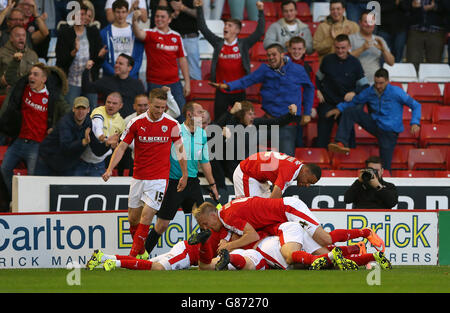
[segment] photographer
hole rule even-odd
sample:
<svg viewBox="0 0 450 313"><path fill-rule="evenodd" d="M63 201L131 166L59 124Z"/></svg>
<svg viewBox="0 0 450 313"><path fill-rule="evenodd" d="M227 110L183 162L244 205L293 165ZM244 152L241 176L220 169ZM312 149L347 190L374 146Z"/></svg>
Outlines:
<svg viewBox="0 0 450 313"><path fill-rule="evenodd" d="M398 204L398 197L397 190L395 185L384 181L382 177L383 172L382 161L378 156L371 156L365 161L366 165L366 168L361 170L358 178L345 193L344 200L345 203L353 203L353 208L374 209L390 209Z"/></svg>

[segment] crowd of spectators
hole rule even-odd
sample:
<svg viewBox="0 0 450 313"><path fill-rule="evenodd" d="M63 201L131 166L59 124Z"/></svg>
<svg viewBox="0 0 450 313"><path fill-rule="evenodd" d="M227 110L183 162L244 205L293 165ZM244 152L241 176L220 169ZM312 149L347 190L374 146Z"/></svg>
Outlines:
<svg viewBox="0 0 450 313"><path fill-rule="evenodd" d="M450 0L402 0L382 1L380 16L374 16L368 0L329 0L330 13L312 35L310 26L299 18L296 1L280 1L280 20L267 23L263 4L272 1L242 0L227 0L230 18L224 21L223 37L208 29L206 20L223 19L225 0L12 0L0 0L0 95L4 98L0 113L0 145L10 145L2 161L0 183L10 201L13 170L20 162L24 162L28 174L47 173L54 175L100 175L128 120L139 111L139 102L145 102L145 95L157 87L170 91L170 114L181 123L186 117L180 114L191 93L191 80L202 80L199 40L201 35L213 46L210 82L216 89L213 120L206 122L225 127L227 122L246 126L280 124L279 150L293 156L296 147L302 146L302 128L314 118L318 117L318 147L327 147L335 120L339 114L329 114L331 110L342 107L374 82L375 73L385 62L390 65L404 60L418 66L421 62L438 63L443 62L443 51L449 30ZM245 89L258 83L265 116L261 119L253 119L254 109L246 96ZM250 69L250 50L260 40L267 52L267 63L256 69ZM243 19L257 22L254 32L248 36L241 36ZM52 153L50 148L78 160L64 164ZM316 72L304 57L317 54L320 66ZM54 63L50 54L52 39L56 39ZM415 106L414 117L420 114L420 107ZM203 120L208 121L210 112L205 112ZM352 137L350 133L347 144L352 146ZM145 71L145 80L138 74ZM233 172L232 168L225 168L225 172Z"/></svg>

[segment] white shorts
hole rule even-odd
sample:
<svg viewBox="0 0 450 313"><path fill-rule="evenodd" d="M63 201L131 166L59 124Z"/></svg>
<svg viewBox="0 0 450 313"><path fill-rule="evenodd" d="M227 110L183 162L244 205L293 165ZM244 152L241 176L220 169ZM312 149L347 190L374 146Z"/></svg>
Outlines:
<svg viewBox="0 0 450 313"><path fill-rule="evenodd" d="M285 269L283 270L289 269L289 266L284 258L281 253L281 248L280 241L278 236L269 236L260 241L256 249L264 258L271 268L280 269Z"/></svg>
<svg viewBox="0 0 450 313"><path fill-rule="evenodd" d="M147 180L140 180L133 178L131 180L130 187L128 203L128 208L138 208L143 206L146 204L153 209L158 211L161 206L167 186L167 179Z"/></svg>
<svg viewBox="0 0 450 313"><path fill-rule="evenodd" d="M310 254L322 247L316 242L313 239L305 230L299 223L291 222L285 222L279 226L279 232L280 246L284 246L284 243L293 242L300 243L302 246L302 250Z"/></svg>
<svg viewBox="0 0 450 313"><path fill-rule="evenodd" d="M186 249L185 243L184 241L180 241L172 247L170 251L166 253L150 259L150 261L159 263L167 270L173 270L190 269L190 258L188 253Z"/></svg>
<svg viewBox="0 0 450 313"><path fill-rule="evenodd" d="M308 234L312 237L317 229L320 225L319 221L309 209L305 203L296 197L287 197L283 198L283 202L286 206L286 210L285 214L288 221L296 222L300 224Z"/></svg>
<svg viewBox="0 0 450 313"><path fill-rule="evenodd" d="M256 196L265 198L269 198L271 194L270 188L271 184L267 182L262 183L251 177L243 173L239 164L236 168L233 174L233 181L235 194L236 198L241 197L251 197Z"/></svg>
<svg viewBox="0 0 450 313"><path fill-rule="evenodd" d="M244 257L246 257L252 261L255 267L255 270L265 270L266 268L266 262L263 256L257 251L253 249L237 249L230 252L230 255L235 254L240 255ZM231 270L236 270L236 269L231 263L229 264L228 265L228 269Z"/></svg>

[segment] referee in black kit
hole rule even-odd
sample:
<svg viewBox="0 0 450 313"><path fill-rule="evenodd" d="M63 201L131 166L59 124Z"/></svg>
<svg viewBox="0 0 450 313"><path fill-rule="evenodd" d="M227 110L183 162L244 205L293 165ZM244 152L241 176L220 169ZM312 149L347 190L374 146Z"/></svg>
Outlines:
<svg viewBox="0 0 450 313"><path fill-rule="evenodd" d="M194 203L198 206L204 202L203 195L198 177L198 163L202 168L203 172L209 184L212 195L216 200L219 197L212 173L209 157L206 132L202 127L202 119L204 112L203 107L198 103L191 101L184 105L182 112L185 118L185 122L181 124L181 135L187 158L188 172L188 181L185 189L181 192L177 192L177 188L178 182L182 175L181 169L177 160L173 145L172 145L170 174L168 186L160 209L157 214L158 218L162 222L160 227L153 227L146 239L145 244L146 251L150 254L153 249L156 245L160 237L165 231L169 225L170 221L174 218L179 207L183 208L184 213L191 213Z"/></svg>

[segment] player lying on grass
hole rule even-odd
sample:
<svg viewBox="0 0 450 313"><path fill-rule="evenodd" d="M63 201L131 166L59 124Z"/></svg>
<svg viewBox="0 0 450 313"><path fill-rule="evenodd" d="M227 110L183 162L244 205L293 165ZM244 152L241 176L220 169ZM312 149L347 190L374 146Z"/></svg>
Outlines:
<svg viewBox="0 0 450 313"><path fill-rule="evenodd" d="M194 216L202 229L211 229L218 232L222 226L242 237L238 239L228 242L221 243L218 250L226 249L230 251L247 245L260 239L257 231L262 230L266 231L271 235L277 235L277 228L272 226L289 221L299 223L312 238L316 242L323 247L331 245L337 242L343 242L360 237L367 238L378 251L384 251L385 248L383 240L371 229L367 228L361 229L337 229L328 233L320 226L320 222L308 208L305 203L295 197L287 197L279 199L272 199L255 197L236 199L228 203L219 212L213 204L206 202L193 210Z"/></svg>

